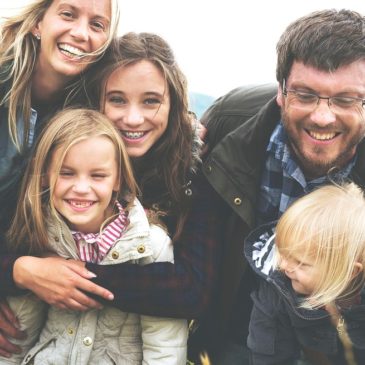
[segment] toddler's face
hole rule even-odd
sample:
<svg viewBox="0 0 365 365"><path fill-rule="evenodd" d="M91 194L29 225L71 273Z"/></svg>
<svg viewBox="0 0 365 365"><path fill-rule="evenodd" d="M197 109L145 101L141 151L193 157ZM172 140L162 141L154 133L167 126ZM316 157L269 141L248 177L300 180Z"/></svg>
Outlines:
<svg viewBox="0 0 365 365"><path fill-rule="evenodd" d="M314 266L314 259L309 256L304 258L299 256L292 256L281 256L280 268L291 281L294 291L300 294L306 295L310 295L313 293L317 280L319 276L319 271L318 267Z"/></svg>

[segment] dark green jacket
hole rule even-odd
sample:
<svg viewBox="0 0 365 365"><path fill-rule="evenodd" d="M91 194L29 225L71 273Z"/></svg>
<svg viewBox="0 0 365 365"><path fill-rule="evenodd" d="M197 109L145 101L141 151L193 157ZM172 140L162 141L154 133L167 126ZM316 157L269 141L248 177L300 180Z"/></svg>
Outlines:
<svg viewBox="0 0 365 365"><path fill-rule="evenodd" d="M220 288L217 303L216 313L218 332L224 332L230 325L245 326L243 317L239 322L240 312L240 307L246 307L247 303L236 302L238 290L247 265L243 259L243 242L245 237L255 225L254 213L261 172L265 159L267 145L272 132L280 118L280 113L274 97L277 89L274 85L264 85L256 87L248 87L236 89L217 101L203 116L203 121L208 129L208 141L211 151L204 164L204 172L208 180L227 204L226 222L224 227L225 231L224 253L222 267ZM229 133L220 143L219 140ZM241 332L237 327L237 335ZM260 108L270 101L263 109ZM251 288L248 284L247 291Z"/></svg>
<svg viewBox="0 0 365 365"><path fill-rule="evenodd" d="M212 326L206 332L232 338L244 343L247 331L250 308L250 300L249 295L254 277L247 268L243 255L243 243L246 236L255 226L255 213L262 170L265 164L266 150L270 137L280 118L280 109L276 102L276 87L272 85L261 85L235 89L215 102L202 117L202 122L208 127L208 141L210 148L210 152L204 163L204 173L210 183L226 203L227 210L222 227L225 236L221 272L221 278L217 292L216 304L204 326ZM353 172L354 180L361 185L365 180L365 151L364 142L360 143L358 150L357 162Z"/></svg>

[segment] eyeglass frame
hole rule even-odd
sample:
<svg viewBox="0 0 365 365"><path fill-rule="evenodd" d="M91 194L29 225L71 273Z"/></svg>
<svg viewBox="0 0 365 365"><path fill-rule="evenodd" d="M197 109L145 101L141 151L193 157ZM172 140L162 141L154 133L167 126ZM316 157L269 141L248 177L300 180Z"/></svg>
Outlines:
<svg viewBox="0 0 365 365"><path fill-rule="evenodd" d="M365 103L365 99L352 97L340 97L336 96L326 97L321 96L315 93L306 92L302 92L294 89L287 89L286 85L286 81L287 80L283 79L282 86L282 93L286 98L290 92L296 96L302 94L304 97L305 95L310 96L317 97L316 106L318 106L320 102L320 100L327 100L327 104L330 109L331 109L331 105L335 105L341 109L346 110L346 107L339 106L338 104L334 103L333 104L333 100L346 99L349 101L351 100L354 104L348 106L349 109L354 106L356 106L356 101L361 101L361 106L364 110Z"/></svg>

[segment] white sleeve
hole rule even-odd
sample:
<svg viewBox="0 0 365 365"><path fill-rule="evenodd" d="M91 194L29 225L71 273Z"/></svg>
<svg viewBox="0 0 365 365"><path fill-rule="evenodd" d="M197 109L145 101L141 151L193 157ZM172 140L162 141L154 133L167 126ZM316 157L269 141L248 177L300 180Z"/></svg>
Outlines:
<svg viewBox="0 0 365 365"><path fill-rule="evenodd" d="M164 318L148 316L141 316L142 337L143 347L143 365L186 365L187 357L187 345L188 329L187 320L183 319Z"/></svg>
<svg viewBox="0 0 365 365"><path fill-rule="evenodd" d="M156 262L169 262L174 263L173 247L172 242L170 238L166 232L160 227L154 224L150 224L150 234L151 244L153 251L153 260Z"/></svg>
<svg viewBox="0 0 365 365"><path fill-rule="evenodd" d="M188 324L186 319L165 318L141 315L142 338L143 346L143 365L186 365L187 357ZM154 253L154 261L167 261L173 263L174 259L173 254L173 249L171 240L165 231L158 226L151 224L150 231L151 241Z"/></svg>

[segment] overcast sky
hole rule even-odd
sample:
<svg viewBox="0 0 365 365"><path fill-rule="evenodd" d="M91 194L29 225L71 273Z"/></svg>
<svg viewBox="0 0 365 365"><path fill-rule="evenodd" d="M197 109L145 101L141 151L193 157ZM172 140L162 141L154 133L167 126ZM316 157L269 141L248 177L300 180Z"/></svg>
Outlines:
<svg viewBox="0 0 365 365"><path fill-rule="evenodd" d="M167 0L119 0L122 12L120 34L130 31L145 31L158 33L168 41L174 50L178 62L188 78L190 91L205 93L217 97L236 87L245 84L275 82L276 42L288 24L297 18L312 11L327 8L349 8L365 14L365 0L303 0L299 1L277 0L188 0L181 1ZM9 15L21 6L28 3L28 0L11 0L4 5L5 0L1 0L0 15Z"/></svg>

